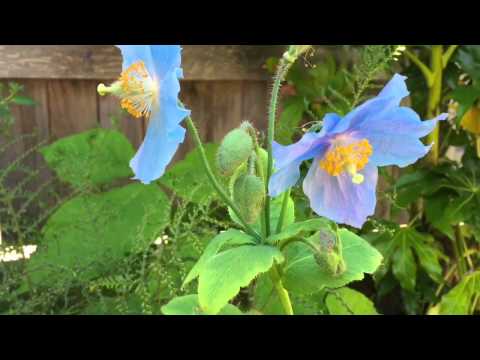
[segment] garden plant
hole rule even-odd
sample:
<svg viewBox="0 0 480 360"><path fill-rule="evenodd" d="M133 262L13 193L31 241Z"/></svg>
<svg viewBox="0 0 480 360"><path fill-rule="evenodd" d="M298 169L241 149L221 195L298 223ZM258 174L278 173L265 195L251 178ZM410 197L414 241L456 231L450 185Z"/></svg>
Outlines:
<svg viewBox="0 0 480 360"><path fill-rule="evenodd" d="M0 171L0 254L16 251L19 261L0 260L0 313L14 314L287 315L374 315L383 314L474 315L480 311L480 182L480 46L411 45L340 46L330 55L318 55L314 45L288 45L280 57L267 59L265 69L273 78L263 131L254 127L252 119L244 119L217 144L203 142L195 122L195 109L181 102L182 54L181 45L119 45L124 67L113 84L98 84L98 95L118 98L118 109L148 124L142 145L136 150L117 127L108 130L99 128L33 147ZM36 105L21 93L22 87L14 84L0 96L1 153L19 141L9 133L15 121L9 107ZM32 192L27 184L39 175L23 164L29 154L39 154L56 178ZM188 136L196 148L178 163L171 162ZM37 248L31 256L24 251L34 244Z"/></svg>

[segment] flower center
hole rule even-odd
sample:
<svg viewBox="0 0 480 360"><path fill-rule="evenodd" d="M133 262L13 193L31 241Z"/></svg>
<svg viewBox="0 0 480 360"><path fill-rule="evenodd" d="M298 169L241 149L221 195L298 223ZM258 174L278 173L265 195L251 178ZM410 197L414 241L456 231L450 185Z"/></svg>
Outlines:
<svg viewBox="0 0 480 360"><path fill-rule="evenodd" d="M108 88L101 83L98 87L98 91L101 96L109 94L113 94L121 99L121 107L127 111L136 118L140 118L144 116L149 117L153 104L156 100L158 95L158 86L156 82L150 75L143 61L138 61L122 72L118 80Z"/></svg>
<svg viewBox="0 0 480 360"><path fill-rule="evenodd" d="M320 168L327 172L330 176L338 176L347 171L352 177L352 182L356 184L362 184L365 177L357 172L361 170L368 164L369 159L373 152L373 148L367 139L364 139L357 142L347 145L334 146L333 148L329 150L319 164Z"/></svg>

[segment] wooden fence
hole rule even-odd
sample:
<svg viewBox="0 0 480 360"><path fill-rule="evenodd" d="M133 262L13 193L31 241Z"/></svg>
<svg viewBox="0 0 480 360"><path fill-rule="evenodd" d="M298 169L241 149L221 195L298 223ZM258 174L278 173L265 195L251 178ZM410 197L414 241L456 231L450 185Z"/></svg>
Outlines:
<svg viewBox="0 0 480 360"><path fill-rule="evenodd" d="M37 105L33 107L13 107L13 114L16 119L14 135L28 134L37 131L39 136L34 139L26 139L11 147L8 154L0 159L1 166L24 153L39 141L51 142L63 137L100 126L106 128L111 127L111 116L121 114L118 100L112 97L100 97L95 89L100 82L109 83L117 78L121 70L121 58L119 50L113 46L84 45L50 46L23 46L0 46L0 83L13 81L25 86L25 94L35 100ZM279 46L195 45L184 45L183 64L185 78L182 82L181 98L192 113L203 139L207 142L220 140L229 130L237 126L244 120L250 120L260 128L265 128L269 79L262 65L269 56L280 55L283 48ZM119 126L135 147L139 147L145 132L145 123L122 115ZM175 160L182 158L193 147L189 137L180 149ZM42 159L38 154L28 159L29 165L34 168L43 168ZM43 169L44 176L50 176Z"/></svg>

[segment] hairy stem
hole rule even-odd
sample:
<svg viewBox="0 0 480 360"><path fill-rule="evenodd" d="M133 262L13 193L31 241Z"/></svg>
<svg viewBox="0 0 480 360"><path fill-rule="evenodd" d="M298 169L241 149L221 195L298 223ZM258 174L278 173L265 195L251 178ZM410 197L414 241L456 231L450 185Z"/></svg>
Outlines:
<svg viewBox="0 0 480 360"><path fill-rule="evenodd" d="M268 194L269 181L273 173L273 143L275 135L275 127L278 105L279 96L282 84L292 64L291 62L287 62L282 58L278 66L276 76L275 76L269 108L268 137L267 144L268 156L267 175L266 173L265 183L266 193ZM266 196L265 211L266 237L270 236L271 232L270 215L270 197Z"/></svg>

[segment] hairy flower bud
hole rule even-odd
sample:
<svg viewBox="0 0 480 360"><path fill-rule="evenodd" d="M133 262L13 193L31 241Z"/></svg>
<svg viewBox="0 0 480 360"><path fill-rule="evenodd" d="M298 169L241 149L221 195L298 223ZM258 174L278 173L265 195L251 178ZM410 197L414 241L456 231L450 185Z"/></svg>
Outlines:
<svg viewBox="0 0 480 360"><path fill-rule="evenodd" d="M257 176L249 174L244 174L239 176L234 185L233 190L233 199L245 220L249 224L255 223L262 211L265 199L265 186L262 180Z"/></svg>
<svg viewBox="0 0 480 360"><path fill-rule="evenodd" d="M341 276L346 270L346 265L344 261L341 248L341 244L338 243L336 234L330 230L324 229L319 232L309 239L309 242L315 247L316 251L314 256L317 263L325 272L333 276Z"/></svg>
<svg viewBox="0 0 480 360"><path fill-rule="evenodd" d="M254 145L251 136L244 130L240 128L232 131L225 137L217 153L217 166L220 174L224 176L232 176L239 167L247 161L253 151Z"/></svg>
<svg viewBox="0 0 480 360"><path fill-rule="evenodd" d="M291 63L295 62L298 58L307 52L312 49L312 45L291 45L288 51L284 53L283 58L284 56L284 59Z"/></svg>

